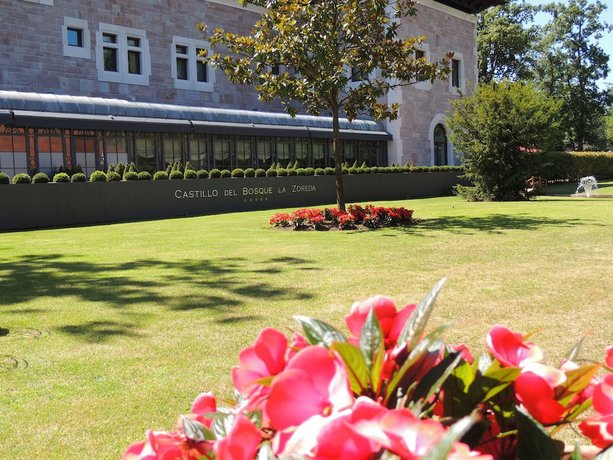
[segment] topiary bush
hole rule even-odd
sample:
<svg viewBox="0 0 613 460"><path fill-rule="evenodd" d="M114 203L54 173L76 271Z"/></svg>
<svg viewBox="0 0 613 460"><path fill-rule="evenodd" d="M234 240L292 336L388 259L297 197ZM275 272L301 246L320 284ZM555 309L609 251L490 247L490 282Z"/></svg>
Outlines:
<svg viewBox="0 0 613 460"><path fill-rule="evenodd" d="M200 179L208 179L209 177L209 173L207 170L201 169L197 171L197 178Z"/></svg>
<svg viewBox="0 0 613 460"><path fill-rule="evenodd" d="M180 170L176 169L174 170L172 170L169 176L169 179L172 180L182 180L184 177L183 173Z"/></svg>
<svg viewBox="0 0 613 460"><path fill-rule="evenodd" d="M305 168L299 168L295 170L297 176L305 176L307 175L306 170Z"/></svg>
<svg viewBox="0 0 613 460"><path fill-rule="evenodd" d="M60 173L56 173L53 177L53 182L56 183L69 183L70 181L70 177L67 173L63 172L58 172Z"/></svg>
<svg viewBox="0 0 613 460"><path fill-rule="evenodd" d="M152 180L152 178L151 174L147 171L142 171L138 173L138 180Z"/></svg>
<svg viewBox="0 0 613 460"><path fill-rule="evenodd" d="M24 173L17 173L13 178L13 184L29 184L32 182L31 178L28 174Z"/></svg>
<svg viewBox="0 0 613 460"><path fill-rule="evenodd" d="M221 172L219 169L215 168L209 172L209 178L214 179L222 178L221 177Z"/></svg>
<svg viewBox="0 0 613 460"><path fill-rule="evenodd" d="M307 176L314 176L315 174L315 169L311 167L306 167L305 170Z"/></svg>
<svg viewBox="0 0 613 460"><path fill-rule="evenodd" d="M71 183L86 182L86 178L85 174L81 172L76 172L78 173L74 173L71 177Z"/></svg>
<svg viewBox="0 0 613 460"><path fill-rule="evenodd" d="M168 173L167 175L166 171L157 171L153 176L153 180L168 180L169 178Z"/></svg>
<svg viewBox="0 0 613 460"><path fill-rule="evenodd" d="M124 181L135 181L139 180L138 173L130 170L130 171L125 172L123 178Z"/></svg>
<svg viewBox="0 0 613 460"><path fill-rule="evenodd" d="M107 178L106 174L102 171L97 170L92 173L89 178L90 182L106 182Z"/></svg>
<svg viewBox="0 0 613 460"><path fill-rule="evenodd" d="M121 162L117 162L119 163L115 166L114 171L120 175L120 177L122 177L125 171L125 167Z"/></svg>
<svg viewBox="0 0 613 460"><path fill-rule="evenodd" d="M0 184L10 184L10 179L8 175L2 172L0 172Z"/></svg>
<svg viewBox="0 0 613 460"><path fill-rule="evenodd" d="M255 169L253 168L246 168L244 171L244 177L255 177Z"/></svg>
<svg viewBox="0 0 613 460"><path fill-rule="evenodd" d="M121 177L117 172L110 170L107 174L107 182L116 181L121 181Z"/></svg>
<svg viewBox="0 0 613 460"><path fill-rule="evenodd" d="M294 168L288 168L287 171L287 176L297 176L297 170Z"/></svg>
<svg viewBox="0 0 613 460"><path fill-rule="evenodd" d="M231 171L227 169L222 169L224 170L221 170L220 176L222 179L225 178L230 178L232 177L232 173Z"/></svg>
<svg viewBox="0 0 613 460"><path fill-rule="evenodd" d="M358 168L351 166L353 167L347 168L347 173L350 174L354 175L358 174Z"/></svg>
<svg viewBox="0 0 613 460"><path fill-rule="evenodd" d="M288 174L288 170L284 168L279 168L275 171L277 172L277 176L287 176Z"/></svg>
<svg viewBox="0 0 613 460"><path fill-rule="evenodd" d="M264 177L267 175L266 170L262 169L263 168L259 168L255 170L255 177Z"/></svg>
<svg viewBox="0 0 613 460"><path fill-rule="evenodd" d="M325 170L322 168L315 168L314 173L314 175L319 176L325 175Z"/></svg>
<svg viewBox="0 0 613 460"><path fill-rule="evenodd" d="M32 182L33 184L44 183L49 183L49 178L46 173L41 172L37 172L32 178Z"/></svg>
<svg viewBox="0 0 613 460"><path fill-rule="evenodd" d="M278 174L278 170L276 169L271 169L273 168L266 170L266 176L269 177L276 177Z"/></svg>
<svg viewBox="0 0 613 460"><path fill-rule="evenodd" d="M186 167L184 174L184 179L189 180L193 180L198 179L198 177L197 172L192 169L187 169Z"/></svg>
<svg viewBox="0 0 613 460"><path fill-rule="evenodd" d="M240 168L236 168L231 171L231 177L234 178L243 178L245 175L244 170Z"/></svg>

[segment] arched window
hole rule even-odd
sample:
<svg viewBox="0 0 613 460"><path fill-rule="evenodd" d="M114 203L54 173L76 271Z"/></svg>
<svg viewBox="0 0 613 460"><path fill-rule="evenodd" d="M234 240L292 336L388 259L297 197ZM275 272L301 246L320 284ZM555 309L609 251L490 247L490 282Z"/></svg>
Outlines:
<svg viewBox="0 0 613 460"><path fill-rule="evenodd" d="M448 165L448 148L447 137L445 129L443 125L439 123L435 126L434 131L434 161L435 165Z"/></svg>

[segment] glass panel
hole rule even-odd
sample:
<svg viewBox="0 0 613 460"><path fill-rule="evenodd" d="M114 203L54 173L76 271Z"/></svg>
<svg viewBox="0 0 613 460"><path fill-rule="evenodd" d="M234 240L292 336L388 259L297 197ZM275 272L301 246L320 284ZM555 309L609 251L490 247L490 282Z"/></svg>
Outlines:
<svg viewBox="0 0 613 460"><path fill-rule="evenodd" d="M230 136L215 136L213 140L213 149L215 162L214 167L218 169L231 169L231 152L232 140Z"/></svg>
<svg viewBox="0 0 613 460"><path fill-rule="evenodd" d="M131 74L141 74L141 53L137 51L128 51L128 72Z"/></svg>
<svg viewBox="0 0 613 460"><path fill-rule="evenodd" d="M188 60L184 58L177 57L176 59L177 79L182 80L188 80Z"/></svg>
<svg viewBox="0 0 613 460"><path fill-rule="evenodd" d="M136 138L134 143L135 149L135 160L136 166L139 171L147 171L151 173L155 172L157 168L156 154L157 146L157 139L153 137L146 137L146 135L142 135L143 137Z"/></svg>
<svg viewBox="0 0 613 460"><path fill-rule="evenodd" d="M67 28L67 44L70 46L79 47L83 47L83 32L81 29L71 28Z"/></svg>
<svg viewBox="0 0 613 460"><path fill-rule="evenodd" d="M187 46L181 45L176 45L176 53L179 54L184 54L186 55L188 51Z"/></svg>
<svg viewBox="0 0 613 460"><path fill-rule="evenodd" d="M205 134L198 138L190 140L190 162L194 169L204 169L208 170L208 139Z"/></svg>
<svg viewBox="0 0 613 460"><path fill-rule="evenodd" d="M347 163L349 167L351 167L356 159L355 145L354 142L348 141L344 141L343 144L343 161Z"/></svg>
<svg viewBox="0 0 613 460"><path fill-rule="evenodd" d="M460 61L458 60L453 59L452 62L452 86L455 87L459 87L460 85Z"/></svg>
<svg viewBox="0 0 613 460"><path fill-rule="evenodd" d="M434 152L435 156L434 160L436 165L447 165L447 140L446 133L444 127L439 123L434 130Z"/></svg>
<svg viewBox="0 0 613 460"><path fill-rule="evenodd" d="M76 164L80 165L87 178L97 169L96 158L95 140L91 138L83 138L75 137L73 139L75 160L76 158Z"/></svg>
<svg viewBox="0 0 613 460"><path fill-rule="evenodd" d="M177 137L173 138L169 135L163 139L162 147L163 145L163 159L164 167L167 167L168 165L172 165L176 162L183 162L183 139Z"/></svg>
<svg viewBox="0 0 613 460"><path fill-rule="evenodd" d="M325 167L326 141L313 141L312 147L313 151L313 167L317 168L318 167Z"/></svg>
<svg viewBox="0 0 613 460"><path fill-rule="evenodd" d="M208 80L208 73L207 64L202 61L202 58L198 58L197 61L197 81L202 82L207 82ZM200 56L201 49L197 49L196 52L197 52L197 56Z"/></svg>
<svg viewBox="0 0 613 460"><path fill-rule="evenodd" d="M140 38L132 37L127 37L127 42L128 46L133 47L140 47Z"/></svg>
<svg viewBox="0 0 613 460"><path fill-rule="evenodd" d="M104 66L104 71L117 72L118 68L117 67L117 49L113 48L103 48Z"/></svg>
<svg viewBox="0 0 613 460"><path fill-rule="evenodd" d="M103 41L106 43L116 43L117 37L116 35L107 33L103 33Z"/></svg>
<svg viewBox="0 0 613 460"><path fill-rule="evenodd" d="M277 162L281 163L284 168L290 160L292 151L293 140L290 138L277 138L277 143L276 147L277 155Z"/></svg>
<svg viewBox="0 0 613 460"><path fill-rule="evenodd" d="M352 74L351 76L352 82L357 82L365 80L363 71L359 68L357 67L353 67L352 70Z"/></svg>
<svg viewBox="0 0 613 460"><path fill-rule="evenodd" d="M236 142L236 159L238 168L247 168L252 167L252 146L250 138L241 137L237 137Z"/></svg>
<svg viewBox="0 0 613 460"><path fill-rule="evenodd" d="M256 149L257 147L257 167L267 169L271 166L273 157L273 145L274 140L271 138L257 138Z"/></svg>
<svg viewBox="0 0 613 460"><path fill-rule="evenodd" d="M295 146L295 159L298 163L298 167L304 168L308 166L308 139L296 139Z"/></svg>

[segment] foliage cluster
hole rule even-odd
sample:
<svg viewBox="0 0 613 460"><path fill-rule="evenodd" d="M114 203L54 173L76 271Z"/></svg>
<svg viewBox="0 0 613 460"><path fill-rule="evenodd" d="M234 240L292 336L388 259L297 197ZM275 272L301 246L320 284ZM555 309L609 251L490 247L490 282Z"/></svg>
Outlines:
<svg viewBox="0 0 613 460"><path fill-rule="evenodd" d="M579 344L574 347L558 367L543 364L544 352L527 337L502 325L493 325L486 338L488 352L476 358L464 344L445 344L442 337L449 324L427 333L427 325L444 279L418 305L412 304L398 309L390 297L378 296L353 304L345 320L350 338L329 324L307 316L295 316L304 334L295 332L289 341L282 332L272 328L263 328L253 344L239 354L238 365L232 368L232 382L237 394L236 402L220 403L211 392L199 395L192 405L191 414L180 417L177 432L148 432L145 441L134 443L126 451L124 459L164 458L249 460L256 458L355 459L390 458L435 460L492 459L559 460L563 451L553 438L560 428L574 422L593 405L596 414L580 422L579 428L598 447L604 450L613 447L613 344L605 351L602 362L578 365ZM602 380L596 376L602 368L609 372ZM578 446L572 458L581 458Z"/></svg>
<svg viewBox="0 0 613 460"><path fill-rule="evenodd" d="M275 213L270 220L270 225L279 228L298 230L329 230L335 228L340 230L371 229L402 225L406 226L414 224L413 215L413 210L408 210L402 207L397 208L368 205L364 206L354 204L349 206L346 212L332 208L318 209L300 209L290 213Z"/></svg>
<svg viewBox="0 0 613 460"><path fill-rule="evenodd" d="M535 176L542 177L548 180L577 180L582 177L593 176L600 180L608 178L613 178L613 152L568 152L560 151L558 152L536 152L528 154L528 176Z"/></svg>

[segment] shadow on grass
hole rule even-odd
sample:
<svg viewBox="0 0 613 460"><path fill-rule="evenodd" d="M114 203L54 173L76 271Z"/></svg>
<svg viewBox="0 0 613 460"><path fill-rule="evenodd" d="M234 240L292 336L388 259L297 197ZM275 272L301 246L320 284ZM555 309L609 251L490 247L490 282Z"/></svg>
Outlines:
<svg viewBox="0 0 613 460"><path fill-rule="evenodd" d="M400 232L414 234L420 236L428 236L428 232L435 230L447 231L452 233L471 234L482 232L493 234L501 233L511 230L521 230L528 231L551 227L571 227L587 224L601 226L601 224L583 219L566 218L564 219L544 217L534 217L534 215L526 215L516 214L512 215L498 214L476 217L464 216L443 216L436 218L421 220L417 225L408 227L393 227Z"/></svg>
<svg viewBox="0 0 613 460"><path fill-rule="evenodd" d="M153 315L151 307L173 311L207 310L215 314L214 318L220 325L258 319L257 315L241 314L241 308L253 300L272 298L289 301L311 299L313 294L292 286L289 290L283 283L286 270L318 270L313 261L293 257L266 259L256 262L243 258L235 258L200 260L186 259L171 261L145 259L116 264L91 261L72 255L53 254L49 255L26 255L0 265L0 313L23 314L47 314L49 309L19 308L16 304L46 297L63 298L72 304L65 308L82 308L80 302L99 303L131 316L131 322L103 321L92 321L61 326L56 329L61 333L75 336L89 342L102 342L114 336L139 337L138 326ZM147 306L146 314L139 310L139 306Z"/></svg>

